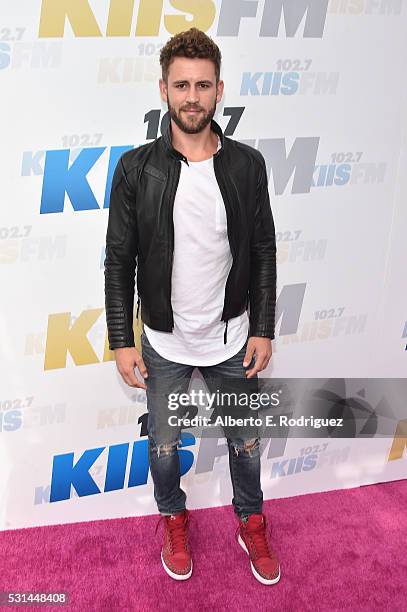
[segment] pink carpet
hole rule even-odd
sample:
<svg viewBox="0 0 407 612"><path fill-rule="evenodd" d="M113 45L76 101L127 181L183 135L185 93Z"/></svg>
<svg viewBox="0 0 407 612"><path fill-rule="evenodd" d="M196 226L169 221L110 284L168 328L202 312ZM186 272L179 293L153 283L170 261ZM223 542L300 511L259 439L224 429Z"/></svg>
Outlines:
<svg viewBox="0 0 407 612"><path fill-rule="evenodd" d="M256 611L311 611L393 612L407 609L407 480L300 496L265 502L265 512L273 523L272 541L280 557L282 577L278 585L262 586L251 574L246 553L233 541L236 523L231 507L193 511L191 522L191 544L194 556L194 574L187 582L175 582L165 574L160 561L161 529L153 535L158 516L97 521L0 532L0 552L1 558L0 591L19 590L67 591L70 595L70 606L35 606L37 610L122 611L169 612L173 610ZM30 606L9 606L3 610L35 609Z"/></svg>

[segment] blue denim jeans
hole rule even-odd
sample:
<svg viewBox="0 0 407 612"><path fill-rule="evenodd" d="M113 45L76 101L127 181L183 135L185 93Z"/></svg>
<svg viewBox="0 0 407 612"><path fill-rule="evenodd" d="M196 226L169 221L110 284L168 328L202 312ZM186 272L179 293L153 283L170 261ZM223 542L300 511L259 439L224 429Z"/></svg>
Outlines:
<svg viewBox="0 0 407 612"><path fill-rule="evenodd" d="M144 380L147 387L148 433L148 445L150 469L154 485L154 495L160 514L175 514L185 509L186 495L180 486L180 465L178 447L182 426L168 426L168 399L159 389L165 387L168 393L187 393L191 377L195 366L176 363L161 357L152 347L144 331L141 336L142 356L148 372L148 377ZM258 433L253 436L254 429L250 429L250 437L246 428L228 430L224 429L228 446L230 475L233 489L232 503L236 514L241 517L253 513L262 512L263 495L260 480L260 454ZM242 349L232 357L218 364L210 366L197 366L210 390L214 380L225 377L252 380L245 377L245 370L254 366L254 359L247 367L243 367L243 361L247 346L247 339ZM180 413L174 412L182 416L182 408Z"/></svg>

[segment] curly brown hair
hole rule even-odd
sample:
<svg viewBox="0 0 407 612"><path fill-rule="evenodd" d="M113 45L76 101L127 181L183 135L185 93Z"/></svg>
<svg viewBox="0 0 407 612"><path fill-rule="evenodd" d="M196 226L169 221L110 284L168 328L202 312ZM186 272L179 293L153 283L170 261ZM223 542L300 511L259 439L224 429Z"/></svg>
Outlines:
<svg viewBox="0 0 407 612"><path fill-rule="evenodd" d="M213 40L202 31L197 28L193 27L188 30L177 34L167 41L167 42L160 52L160 64L162 68L162 78L166 84L168 81L168 76L169 66L175 57L180 57L210 59L215 64L216 85L220 78L221 56L220 50Z"/></svg>

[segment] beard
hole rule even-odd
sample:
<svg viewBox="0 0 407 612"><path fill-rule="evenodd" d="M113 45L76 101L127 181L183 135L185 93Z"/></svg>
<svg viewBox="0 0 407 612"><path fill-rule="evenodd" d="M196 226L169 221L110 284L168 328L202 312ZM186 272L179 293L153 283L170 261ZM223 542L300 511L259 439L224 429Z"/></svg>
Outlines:
<svg viewBox="0 0 407 612"><path fill-rule="evenodd" d="M178 113L175 108L171 106L168 96L167 99L167 104L169 113L174 122L183 132L191 134L199 133L211 122L216 110L216 99L213 106L207 111L206 111L200 107L189 107L186 105L182 107L184 110L180 109ZM200 112L193 115L188 115L183 111L190 108L191 109L197 108Z"/></svg>

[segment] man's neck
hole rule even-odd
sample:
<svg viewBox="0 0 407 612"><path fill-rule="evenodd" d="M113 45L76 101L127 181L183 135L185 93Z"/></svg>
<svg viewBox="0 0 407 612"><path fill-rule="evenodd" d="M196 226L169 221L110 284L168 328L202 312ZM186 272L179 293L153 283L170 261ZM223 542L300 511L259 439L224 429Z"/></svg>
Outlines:
<svg viewBox="0 0 407 612"><path fill-rule="evenodd" d="M190 161L203 161L208 159L216 153L218 145L218 136L211 128L209 123L201 132L194 134L189 134L182 131L171 118L172 140L172 144L174 148L180 152Z"/></svg>

